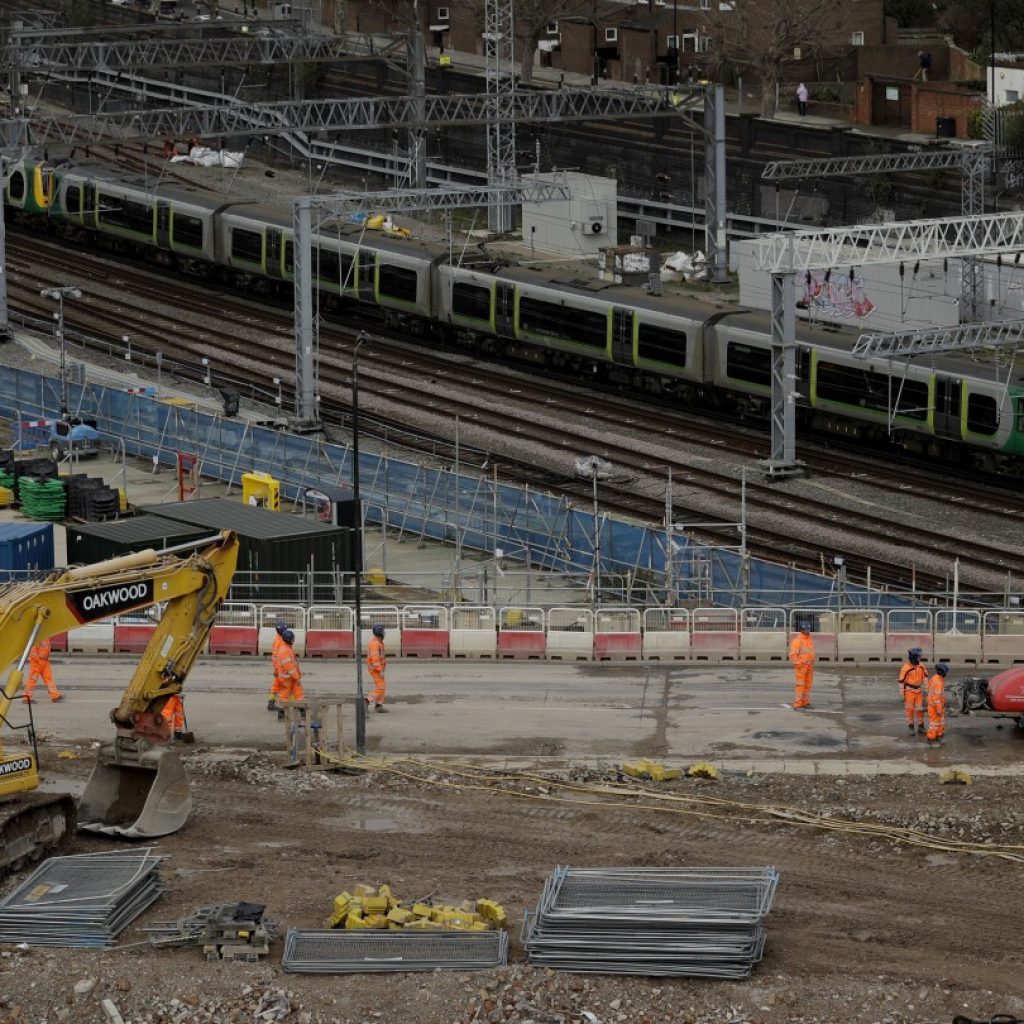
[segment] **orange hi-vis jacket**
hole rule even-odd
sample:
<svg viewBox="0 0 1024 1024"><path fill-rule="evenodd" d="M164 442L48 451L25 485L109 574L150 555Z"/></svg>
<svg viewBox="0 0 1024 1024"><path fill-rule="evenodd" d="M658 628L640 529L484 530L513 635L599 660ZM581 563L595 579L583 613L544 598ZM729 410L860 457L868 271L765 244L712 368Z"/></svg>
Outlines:
<svg viewBox="0 0 1024 1024"><path fill-rule="evenodd" d="M901 692L906 696L908 690L913 691L920 691L927 678L927 667L922 663L914 664L908 661L902 667L898 678L898 682L901 688Z"/></svg>
<svg viewBox="0 0 1024 1024"><path fill-rule="evenodd" d="M941 718L944 713L946 705L944 690L944 677L936 672L928 681L927 692L927 707L930 717Z"/></svg>
<svg viewBox="0 0 1024 1024"><path fill-rule="evenodd" d="M375 636L373 636L368 646L367 667L372 675L383 674L386 670L386 665L385 646L383 640Z"/></svg>
<svg viewBox="0 0 1024 1024"><path fill-rule="evenodd" d="M282 651L277 659L275 669L275 680L283 687L290 687L301 682L302 675L295 655L291 647L285 643Z"/></svg>
<svg viewBox="0 0 1024 1024"><path fill-rule="evenodd" d="M816 657L814 642L812 636L801 633L797 633L791 641L789 649L789 659L794 666L808 666L814 664Z"/></svg>
<svg viewBox="0 0 1024 1024"><path fill-rule="evenodd" d="M29 657L31 662L41 662L49 660L51 653L51 642L49 637L40 641L31 648Z"/></svg>

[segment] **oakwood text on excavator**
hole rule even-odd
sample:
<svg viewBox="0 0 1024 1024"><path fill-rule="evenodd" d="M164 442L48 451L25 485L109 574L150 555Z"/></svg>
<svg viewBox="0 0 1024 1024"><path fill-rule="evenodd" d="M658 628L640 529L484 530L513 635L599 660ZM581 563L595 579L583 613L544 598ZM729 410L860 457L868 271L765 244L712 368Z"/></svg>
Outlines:
<svg viewBox="0 0 1024 1024"><path fill-rule="evenodd" d="M0 876L57 847L76 828L82 830L140 839L166 835L181 829L192 811L189 785L179 756L168 748L172 724L161 714L167 701L181 691L183 683L206 642L231 585L238 557L238 536L226 530L217 536L158 551L150 549L88 566L60 570L39 581L19 582L0 587L0 667L16 662L0 695ZM13 725L8 714L22 684L25 665L32 647L46 638L120 613L160 605L161 611L154 632L111 719L115 727L114 742L101 745L96 764L77 808L69 795L33 793L40 785L37 748L30 703L28 724ZM21 731L32 754L4 752L3 736Z"/></svg>

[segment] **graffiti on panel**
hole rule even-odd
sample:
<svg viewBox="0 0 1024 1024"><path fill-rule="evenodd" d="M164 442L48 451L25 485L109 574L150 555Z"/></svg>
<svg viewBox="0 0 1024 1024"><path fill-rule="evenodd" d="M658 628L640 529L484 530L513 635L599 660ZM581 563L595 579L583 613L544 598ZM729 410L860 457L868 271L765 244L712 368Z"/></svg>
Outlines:
<svg viewBox="0 0 1024 1024"><path fill-rule="evenodd" d="M853 273L835 273L827 271L810 271L805 275L802 305L808 308L812 307L829 316L865 318L876 308L865 290L863 278Z"/></svg>

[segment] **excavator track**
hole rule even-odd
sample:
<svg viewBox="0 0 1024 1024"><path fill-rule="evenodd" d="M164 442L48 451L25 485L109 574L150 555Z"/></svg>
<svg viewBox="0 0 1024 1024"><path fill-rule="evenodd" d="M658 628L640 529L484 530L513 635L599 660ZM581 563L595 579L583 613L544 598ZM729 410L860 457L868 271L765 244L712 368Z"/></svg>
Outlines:
<svg viewBox="0 0 1024 1024"><path fill-rule="evenodd" d="M7 875L58 851L70 842L76 831L76 805L71 795L31 793L19 796L0 804L0 880Z"/></svg>

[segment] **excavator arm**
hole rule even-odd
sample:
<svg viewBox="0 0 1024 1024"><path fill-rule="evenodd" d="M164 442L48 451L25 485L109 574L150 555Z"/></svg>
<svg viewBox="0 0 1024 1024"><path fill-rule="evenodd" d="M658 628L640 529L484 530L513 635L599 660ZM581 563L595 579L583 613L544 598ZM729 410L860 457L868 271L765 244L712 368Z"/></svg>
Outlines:
<svg viewBox="0 0 1024 1024"><path fill-rule="evenodd" d="M228 592L237 562L238 544L236 534L226 531L214 538L161 551L145 550L101 563L60 571L43 580L12 584L0 589L0 665L14 664L0 692L0 724L9 724L9 710L22 685L25 663L34 644L61 632L130 611L161 605L163 609L154 633L118 705L110 714L116 730L113 744L102 745L98 761L79 807L80 828L135 837L162 835L182 827L192 806L180 759L165 749L172 733L161 712L168 698L179 693L215 622L217 612ZM0 797L34 789L40 784L35 755L6 756L0 744Z"/></svg>

